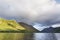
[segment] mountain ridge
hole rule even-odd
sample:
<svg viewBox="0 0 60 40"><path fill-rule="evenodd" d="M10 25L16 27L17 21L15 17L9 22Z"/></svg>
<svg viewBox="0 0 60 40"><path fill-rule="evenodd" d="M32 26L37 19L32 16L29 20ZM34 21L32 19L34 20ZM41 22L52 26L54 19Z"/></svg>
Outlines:
<svg viewBox="0 0 60 40"><path fill-rule="evenodd" d="M38 32L38 30L33 28L33 26L27 24L22 22L17 22L14 20L9 20L2 18L0 18L0 31L8 31L6 32L10 31L8 32L13 31L11 32L15 31L18 32L16 31L21 32Z"/></svg>

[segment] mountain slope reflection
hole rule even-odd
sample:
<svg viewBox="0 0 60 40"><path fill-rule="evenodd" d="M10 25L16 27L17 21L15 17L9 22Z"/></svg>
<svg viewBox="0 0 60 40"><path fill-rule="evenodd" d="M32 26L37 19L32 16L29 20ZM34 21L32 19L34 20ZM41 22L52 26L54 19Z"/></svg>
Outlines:
<svg viewBox="0 0 60 40"><path fill-rule="evenodd" d="M60 40L60 33L0 33L0 40Z"/></svg>
<svg viewBox="0 0 60 40"><path fill-rule="evenodd" d="M0 33L0 40L33 40L33 34L31 33Z"/></svg>

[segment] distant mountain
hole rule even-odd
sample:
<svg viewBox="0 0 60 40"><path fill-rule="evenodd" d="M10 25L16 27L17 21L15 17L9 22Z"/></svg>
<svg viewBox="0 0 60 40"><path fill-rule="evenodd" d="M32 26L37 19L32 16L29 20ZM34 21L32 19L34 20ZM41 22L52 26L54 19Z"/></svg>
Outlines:
<svg viewBox="0 0 60 40"><path fill-rule="evenodd" d="M55 27L57 28L49 27L51 28L46 28L40 32L47 33L60 33L60 27Z"/></svg>

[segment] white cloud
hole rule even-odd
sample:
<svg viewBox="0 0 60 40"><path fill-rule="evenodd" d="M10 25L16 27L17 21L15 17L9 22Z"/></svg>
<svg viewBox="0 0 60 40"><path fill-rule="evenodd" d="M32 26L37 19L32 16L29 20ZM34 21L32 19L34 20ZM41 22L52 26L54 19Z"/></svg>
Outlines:
<svg viewBox="0 0 60 40"><path fill-rule="evenodd" d="M43 22L43 23L47 21L50 21L50 22L56 22L60 20L59 18L60 18L60 4L57 3L55 0L2 0L2 1L0 0L1 3L0 6L2 7L3 10L2 11L4 10L5 15L8 15L8 16L21 16L25 18L32 20L33 21ZM1 6L4 5L5 7ZM3 4L1 5L1 4ZM6 5L8 5L6 6ZM7 8L6 7L7 7ZM3 8L4 8L4 9ZM5 9L6 8L6 9Z"/></svg>
<svg viewBox="0 0 60 40"><path fill-rule="evenodd" d="M60 24L55 24L51 26L54 28L59 27L60 27Z"/></svg>

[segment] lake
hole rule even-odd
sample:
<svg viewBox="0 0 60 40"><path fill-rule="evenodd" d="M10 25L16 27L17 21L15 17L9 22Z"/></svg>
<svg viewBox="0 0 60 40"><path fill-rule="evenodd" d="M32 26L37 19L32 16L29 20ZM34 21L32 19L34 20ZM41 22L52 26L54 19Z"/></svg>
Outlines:
<svg viewBox="0 0 60 40"><path fill-rule="evenodd" d="M0 40L59 40L60 38L60 33L0 33Z"/></svg>

